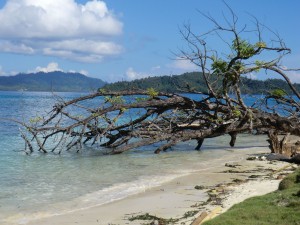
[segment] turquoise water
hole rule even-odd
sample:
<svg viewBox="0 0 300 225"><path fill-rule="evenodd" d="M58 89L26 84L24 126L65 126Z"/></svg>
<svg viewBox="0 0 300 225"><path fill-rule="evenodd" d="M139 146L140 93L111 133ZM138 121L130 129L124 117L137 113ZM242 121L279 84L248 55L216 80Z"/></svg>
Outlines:
<svg viewBox="0 0 300 225"><path fill-rule="evenodd" d="M26 217L39 211L43 211L53 215L66 212L71 209L75 210L103 204L135 194L173 179L177 177L217 165L219 160L230 159L233 153L228 146L229 139L227 136L205 140L202 151L194 151L196 143L192 141L175 146L172 150L159 155L153 154L154 147L149 147L114 156L103 156L99 150L88 148L82 153L66 152L61 155L35 153L30 156L24 154L24 142L20 136L18 123L0 119L0 222L18 214L18 221L22 221L22 217ZM52 93L10 92L0 92L0 118L13 118L25 121L32 117L49 112L55 102L55 98ZM264 147L268 145L263 136L254 136L248 137L242 136L238 139L236 149L242 151L251 147ZM69 99L83 95L78 93L58 93L62 98Z"/></svg>

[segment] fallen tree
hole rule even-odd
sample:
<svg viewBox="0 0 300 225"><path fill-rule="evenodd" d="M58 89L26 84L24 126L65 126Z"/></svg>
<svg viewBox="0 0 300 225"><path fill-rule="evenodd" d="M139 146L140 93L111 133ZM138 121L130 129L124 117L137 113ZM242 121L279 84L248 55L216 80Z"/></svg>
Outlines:
<svg viewBox="0 0 300 225"><path fill-rule="evenodd" d="M200 35L195 34L189 25L185 25L180 32L187 44L187 50L181 49L177 55L177 60L187 60L197 65L205 82L207 88L206 92L198 92L187 84L181 84L178 89L191 93L199 94L196 99L173 93L161 93L152 88L145 90L129 90L117 92L102 89L95 93L68 101L60 99L47 116L34 118L28 123L21 123L27 129L21 133L26 145L26 152L31 153L36 149L44 153L51 152L60 153L65 150L76 149L80 151L85 144L105 148L107 154L117 154L143 146L158 144L155 153L163 151L178 143L196 139L198 143L196 149L200 149L204 139L224 135L231 135L230 145L234 146L238 134L246 132L253 133L268 132L270 145L273 152L283 152L278 139L278 133L289 134L300 136L299 112L300 108L300 95L288 77L289 70L281 65L282 58L291 52L280 37L255 20L254 28L248 29L246 25L239 28L238 19L232 10L228 7L232 21L225 20L225 25L221 24L209 15L203 15L214 25L213 29ZM293 93L291 97L278 87L267 95L260 98L251 105L246 103L240 89L242 83L240 77L254 73L261 73L262 71L272 76L276 74L286 81ZM226 54L210 48L208 42L211 36L217 36L228 50ZM273 36L268 43L264 41L262 29L268 30L268 34ZM256 41L250 42L248 36L255 37Z"/></svg>

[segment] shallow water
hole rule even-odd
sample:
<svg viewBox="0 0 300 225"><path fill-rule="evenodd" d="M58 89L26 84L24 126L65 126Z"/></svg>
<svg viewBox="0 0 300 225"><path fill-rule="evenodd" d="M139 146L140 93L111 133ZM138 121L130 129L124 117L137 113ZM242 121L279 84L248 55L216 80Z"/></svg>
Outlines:
<svg viewBox="0 0 300 225"><path fill-rule="evenodd" d="M229 136L205 140L202 151L195 151L196 142L191 141L177 145L167 152L159 155L153 154L153 148L149 147L115 156L104 156L95 149L88 149L84 152L76 154L71 152L60 155L50 154L46 155L38 153L28 156L23 153L24 143L20 136L17 124L1 119L0 129L0 221L9 218L15 218L8 220L22 221L22 219L37 212L43 212L50 215L61 214L66 212L108 203L146 190L183 175L216 166L221 161L232 158L232 154L236 154L236 150L243 151L253 147L267 147L264 136L240 136L237 141L234 153L228 148ZM51 93L9 92L0 92L0 118L14 118L27 120L31 117L50 111L55 99ZM80 93L59 93L66 99L80 96Z"/></svg>

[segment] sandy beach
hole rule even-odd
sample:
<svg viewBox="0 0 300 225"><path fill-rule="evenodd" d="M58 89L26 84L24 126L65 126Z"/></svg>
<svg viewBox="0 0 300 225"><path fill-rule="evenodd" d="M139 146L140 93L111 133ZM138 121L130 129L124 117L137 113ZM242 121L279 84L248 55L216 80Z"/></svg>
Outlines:
<svg viewBox="0 0 300 225"><path fill-rule="evenodd" d="M184 176L175 179L158 187L146 190L142 193L130 196L126 198L103 205L79 210L71 210L67 213L52 215L43 212L38 212L29 216L23 215L17 215L7 220L7 224L49 225L57 224L61 225L78 224L90 225L103 224L141 224L152 221L135 220L131 221L128 219L141 215L147 214L166 219L170 218L177 219L176 224L191 224L201 213L205 212L209 214L208 218L215 216L225 211L233 205L250 197L261 195L277 190L280 180L284 177L279 174L286 173L290 170L289 164L282 162L271 162L260 160L246 160L250 155L257 154L269 153L268 148L259 148L249 151L236 152L230 162L220 161L220 165L213 169L203 170ZM187 216L187 213L192 213L192 215ZM188 218L183 218L185 214Z"/></svg>

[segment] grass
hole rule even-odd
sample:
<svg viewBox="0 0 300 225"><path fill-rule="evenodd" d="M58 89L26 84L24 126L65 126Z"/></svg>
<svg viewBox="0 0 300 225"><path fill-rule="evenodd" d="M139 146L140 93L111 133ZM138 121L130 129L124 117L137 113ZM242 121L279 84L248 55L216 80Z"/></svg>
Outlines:
<svg viewBox="0 0 300 225"><path fill-rule="evenodd" d="M278 190L269 194L263 196L255 197L248 199L243 202L233 206L225 213L220 215L212 220L206 222L202 225L273 225L300 225L300 168L293 173L287 176L280 184Z"/></svg>

